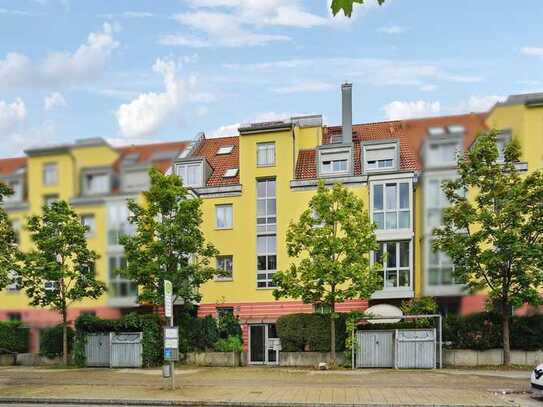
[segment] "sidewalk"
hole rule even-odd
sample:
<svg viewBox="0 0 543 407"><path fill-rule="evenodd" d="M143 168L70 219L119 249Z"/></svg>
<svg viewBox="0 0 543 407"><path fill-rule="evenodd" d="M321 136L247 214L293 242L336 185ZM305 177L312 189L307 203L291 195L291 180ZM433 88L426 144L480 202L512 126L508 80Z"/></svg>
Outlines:
<svg viewBox="0 0 543 407"><path fill-rule="evenodd" d="M423 371L367 370L322 372L313 370L266 368L185 368L176 370L176 391L169 390L169 382L161 377L161 370L101 369L0 368L0 403L19 401L54 401L96 403L100 402L142 404L221 406L331 406L512 406L514 397L503 396L503 393L527 391L529 384L529 373L521 371L481 371L439 370Z"/></svg>

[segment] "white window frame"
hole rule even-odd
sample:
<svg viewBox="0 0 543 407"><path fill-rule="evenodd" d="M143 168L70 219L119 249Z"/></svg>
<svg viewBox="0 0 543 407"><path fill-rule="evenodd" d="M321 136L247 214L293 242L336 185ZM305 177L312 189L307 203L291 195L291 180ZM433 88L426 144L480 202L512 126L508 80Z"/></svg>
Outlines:
<svg viewBox="0 0 543 407"><path fill-rule="evenodd" d="M426 150L424 162L425 167L435 168L436 167L456 167L459 158L463 152L463 137L451 136L447 138L435 138L437 139L428 138L426 144ZM443 148L448 145L454 146L455 152L454 157L446 158L440 156L436 158L437 153L433 153L432 150L437 148L438 149Z"/></svg>
<svg viewBox="0 0 543 407"><path fill-rule="evenodd" d="M224 145L226 146L221 146L217 151L216 155L226 155L230 154L233 151L234 145Z"/></svg>
<svg viewBox="0 0 543 407"><path fill-rule="evenodd" d="M351 174L352 164L352 150L343 148L338 150L334 149L324 149L319 152L319 175L324 177L329 176L336 176L347 175ZM334 169L335 164L342 162L346 162L345 169ZM325 166L324 162L325 163L330 163Z"/></svg>
<svg viewBox="0 0 543 407"><path fill-rule="evenodd" d="M223 178L233 178L237 176L239 169L237 168L227 168L224 173Z"/></svg>
<svg viewBox="0 0 543 407"><path fill-rule="evenodd" d="M383 246L383 256L384 260L381 269L378 271L382 272L383 282L383 287L381 291L407 291L412 290L413 284L413 250L412 239L403 239L405 240L379 241L378 244ZM386 255L388 251L388 245L395 245L396 266L390 269L396 271L396 282L398 285L390 287L387 287L387 272L389 269L387 263ZM400 253L401 243L407 243L409 252L408 261L408 266L400 266ZM409 284L406 286L399 286L400 272L408 270L409 280ZM376 251L372 251L371 265L375 264Z"/></svg>
<svg viewBox="0 0 543 407"><path fill-rule="evenodd" d="M383 189L383 209L378 209L376 213L383 213L384 229L376 229L376 233L385 235L385 234L409 232L413 231L413 184L411 178L406 178L404 179L396 179L372 181L370 184L370 213L371 221L375 224L374 217L376 211L374 208L374 204L375 186L381 185ZM409 202L409 226L406 228L399 228L399 217L400 212L404 212L408 210L400 207L400 184L404 183L408 184ZM393 210L386 208L386 184L396 184L396 206ZM396 223L397 227L393 229L386 229L386 213L396 213Z"/></svg>
<svg viewBox="0 0 543 407"><path fill-rule="evenodd" d="M233 279L233 255L220 255L216 256L216 266L217 270L227 271L229 270L225 270L224 266L226 266L226 262L225 264L224 261L228 261L229 258L230 262L230 275L223 276L219 275L216 275L215 278L216 281L232 281Z"/></svg>
<svg viewBox="0 0 543 407"><path fill-rule="evenodd" d="M122 235L133 235L135 232L136 226L129 223L128 220L130 213L127 202L124 200L113 200L108 202L107 209L107 228L108 232L107 239L107 243L109 247L113 247L120 246L119 237Z"/></svg>
<svg viewBox="0 0 543 407"><path fill-rule="evenodd" d="M20 281L21 283L21 278L17 272L11 269L8 273L8 278L10 282L5 286L5 290L9 293L16 293L20 292L21 288Z"/></svg>
<svg viewBox="0 0 543 407"><path fill-rule="evenodd" d="M399 167L399 148L398 141L394 143L368 143L362 145L362 151L363 169L364 173L397 171ZM368 159L368 152L377 150L392 150L392 158L383 159L379 160L371 160L373 164L370 165ZM379 167L380 163L392 160L392 165L383 166Z"/></svg>
<svg viewBox="0 0 543 407"><path fill-rule="evenodd" d="M83 173L84 191L85 195L95 195L106 194L111 192L111 175L106 171L91 171ZM99 184L103 188L95 190L91 188L92 182L92 177L104 177L105 181L104 185Z"/></svg>
<svg viewBox="0 0 543 407"><path fill-rule="evenodd" d="M21 202L23 201L24 191L24 183L23 179L17 178L18 179L13 179L6 182L11 189L13 190L13 194L12 195L4 196L4 202L9 203L16 203ZM17 186L13 187L15 183Z"/></svg>
<svg viewBox="0 0 543 407"><path fill-rule="evenodd" d="M181 177L185 186L197 188L203 186L203 162L187 162L185 163L181 163L177 164L176 169L176 174ZM188 176L189 172L189 168L196 171L196 174L190 174L193 175L197 175L197 179L191 180Z"/></svg>
<svg viewBox="0 0 543 407"><path fill-rule="evenodd" d="M498 150L498 155L497 162L500 163L504 163L505 161L505 149L508 144L512 141L512 136L510 132L508 131L504 131L497 134L496 139L496 146ZM501 149L500 147L501 144Z"/></svg>
<svg viewBox="0 0 543 407"><path fill-rule="evenodd" d="M94 214L88 213L84 213L86 214L81 214L80 217L81 223L85 226L89 226L89 228L86 232L85 236L88 237L94 236L96 232L96 219ZM90 218L91 222L90 224L89 224L84 221Z"/></svg>
<svg viewBox="0 0 543 407"><path fill-rule="evenodd" d="M131 286L135 289L135 293L126 295L115 295L114 290L110 290L110 296L115 299L133 299L137 297L138 293L138 289L136 284L132 281L124 277L119 274L114 272L113 268L111 267L112 263L111 259L115 259L115 270L121 268L123 264L126 260L124 253L120 253L116 254L108 254L108 260L107 264L108 270L108 286L110 289L115 285L117 291L121 284L126 284L128 292Z"/></svg>
<svg viewBox="0 0 543 407"><path fill-rule="evenodd" d="M272 282L273 275L277 270L277 236L276 232L277 224L277 181L274 179L260 179L256 181L257 219L256 259L255 269L256 267L256 289L271 289L275 287ZM266 267L263 271L258 269L258 261L259 256L266 256ZM266 251L259 251L258 243L259 238L266 238ZM268 269L269 261L269 256L275 256L275 269ZM259 202L264 201L264 215L259 216L258 212ZM265 195L259 196L259 183L265 183ZM268 206L271 200L275 201L275 211L268 213ZM269 238L275 238L275 247L269 247ZM274 183L273 194L269 194L269 186L270 181ZM260 288L259 283L264 283ZM259 276L265 277L259 279Z"/></svg>
<svg viewBox="0 0 543 407"><path fill-rule="evenodd" d="M225 204L219 204L215 205L215 225L216 229L221 230L225 230L232 229L233 227L233 204L229 203ZM225 210L230 212L230 214L229 219L230 223L226 222L224 226L219 225L219 213L221 210ZM228 220L228 217L224 218Z"/></svg>
<svg viewBox="0 0 543 407"><path fill-rule="evenodd" d="M257 160L257 167L266 167L275 166L276 162L276 155L275 142L262 142L257 144L256 148Z"/></svg>
<svg viewBox="0 0 543 407"><path fill-rule="evenodd" d="M46 186L53 186L58 184L58 163L44 163L42 168L43 174L43 185Z"/></svg>

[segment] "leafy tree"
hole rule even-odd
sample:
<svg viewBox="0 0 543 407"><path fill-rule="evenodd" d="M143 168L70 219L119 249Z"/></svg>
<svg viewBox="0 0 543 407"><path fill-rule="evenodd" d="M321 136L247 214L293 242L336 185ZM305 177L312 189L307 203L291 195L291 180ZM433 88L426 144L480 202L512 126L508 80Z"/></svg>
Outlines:
<svg viewBox="0 0 543 407"><path fill-rule="evenodd" d="M287 248L290 257L301 258L298 262L292 263L286 271L277 272L273 277L277 287L273 293L276 299L283 297L300 298L306 303L319 303L329 306L331 313L331 352L332 364L335 364L335 320L337 316L335 312L336 303L355 298L367 298L381 286L381 279L377 271L378 265L371 266L369 260L370 251L378 249L373 226L361 199L339 184L327 189L321 181L316 193L309 203L309 208L304 211L297 222L291 222L286 236Z"/></svg>
<svg viewBox="0 0 543 407"><path fill-rule="evenodd" d="M353 9L354 3L364 4L365 0L333 0L331 4L331 9L334 16L340 11L343 10L345 16L351 17ZM379 5L382 5L386 0L377 0Z"/></svg>
<svg viewBox="0 0 543 407"><path fill-rule="evenodd" d="M11 274L18 271L18 261L17 261L19 254L16 236L11 223L5 210L1 205L3 201L4 196L10 196L13 192L8 186L0 182L0 290L1 290L11 283Z"/></svg>
<svg viewBox="0 0 543 407"><path fill-rule="evenodd" d="M43 214L31 216L28 221L27 228L35 247L32 251L24 255L24 265L21 271L22 284L32 306L50 307L61 314L63 330L63 362L67 365L68 359L67 313L71 305L86 298L96 299L102 295L106 288L104 284L96 279L95 265L98 255L87 247L86 234L88 227L81 224L79 217L64 200L47 205L43 205Z"/></svg>
<svg viewBox="0 0 543 407"><path fill-rule="evenodd" d="M185 304L191 304L202 299L198 289L201 285L213 277L217 272L210 264L210 259L216 255L217 251L212 244L206 242L200 227L202 221L201 200L190 195L178 175L164 175L156 169L150 169L150 189L143 194L145 202L141 205L132 200L128 204L130 212L129 222L137 226L134 236L123 236L120 243L124 245L127 265L121 272L139 286L139 301L155 304L163 304L163 280L171 280L173 288L173 301L181 300Z"/></svg>
<svg viewBox="0 0 543 407"><path fill-rule="evenodd" d="M543 283L543 174L540 170L523 177L515 165L520 159L520 148L516 142L509 143L504 150L505 162L499 162L495 130L478 135L474 145L467 153L466 157L459 160L458 179L443 184L443 189L452 206L444 211L444 225L434 231L435 240L434 247L446 253L452 260L455 266L455 277L465 282L472 291L484 290L488 292L490 303L500 311L502 322L504 365L510 365L510 328L511 307L528 303L536 305L540 303L539 289ZM469 198L464 191L471 192L475 197Z"/></svg>

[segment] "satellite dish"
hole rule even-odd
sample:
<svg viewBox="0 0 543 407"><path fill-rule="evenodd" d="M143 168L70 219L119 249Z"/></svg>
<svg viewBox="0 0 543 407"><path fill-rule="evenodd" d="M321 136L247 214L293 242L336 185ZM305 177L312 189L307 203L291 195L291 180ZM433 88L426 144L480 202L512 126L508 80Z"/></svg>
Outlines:
<svg viewBox="0 0 543 407"><path fill-rule="evenodd" d="M393 323L399 322L403 319L396 317L403 317L403 312L398 307L388 304L378 304L368 308L365 312L365 314L381 318L386 317L391 317L384 319L368 319L368 322L372 324Z"/></svg>

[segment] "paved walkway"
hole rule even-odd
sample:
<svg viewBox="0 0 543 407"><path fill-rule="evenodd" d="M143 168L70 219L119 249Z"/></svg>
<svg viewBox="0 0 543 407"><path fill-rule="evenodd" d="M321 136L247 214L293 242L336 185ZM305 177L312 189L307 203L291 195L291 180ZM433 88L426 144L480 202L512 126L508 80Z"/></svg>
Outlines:
<svg viewBox="0 0 543 407"><path fill-rule="evenodd" d="M520 405L511 392L520 394L528 390L529 373L524 371L502 371L438 370L421 371L367 370L322 372L311 370L276 368L196 368L176 369L176 391L169 390L168 381L162 378L160 370L102 369L62 369L17 367L13 368L0 368L0 404L14 397L20 400L27 398L42 400L48 398L81 401L92 399L115 400L175 401L187 405L242 405L247 406L266 405L270 406L315 405L446 406L505 406Z"/></svg>

